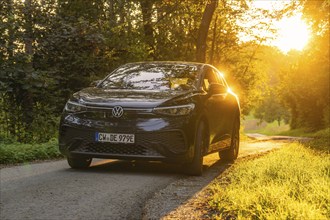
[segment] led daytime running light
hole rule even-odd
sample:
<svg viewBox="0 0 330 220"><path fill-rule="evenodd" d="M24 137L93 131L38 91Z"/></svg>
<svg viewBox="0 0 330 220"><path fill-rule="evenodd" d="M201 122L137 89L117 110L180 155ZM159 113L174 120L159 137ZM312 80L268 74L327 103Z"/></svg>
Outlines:
<svg viewBox="0 0 330 220"><path fill-rule="evenodd" d="M68 101L65 106L65 111L70 112L80 112L88 110L86 108L86 106L79 104L74 102Z"/></svg>
<svg viewBox="0 0 330 220"><path fill-rule="evenodd" d="M187 115L191 113L195 106L194 104L187 104L189 105L176 106L164 107L160 107L154 108L154 112L160 114L176 116L180 116Z"/></svg>

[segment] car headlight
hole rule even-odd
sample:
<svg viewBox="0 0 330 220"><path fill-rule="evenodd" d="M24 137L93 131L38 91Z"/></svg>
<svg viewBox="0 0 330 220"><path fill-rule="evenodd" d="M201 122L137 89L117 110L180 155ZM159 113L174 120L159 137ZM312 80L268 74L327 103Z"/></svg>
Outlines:
<svg viewBox="0 0 330 220"><path fill-rule="evenodd" d="M86 111L86 106L79 104L74 102L68 101L65 106L65 111L70 112L79 112Z"/></svg>
<svg viewBox="0 0 330 220"><path fill-rule="evenodd" d="M195 106L194 104L188 104L186 105L177 106L163 107L155 107L153 111L158 114L170 115L175 116L181 116L190 114L193 110Z"/></svg>

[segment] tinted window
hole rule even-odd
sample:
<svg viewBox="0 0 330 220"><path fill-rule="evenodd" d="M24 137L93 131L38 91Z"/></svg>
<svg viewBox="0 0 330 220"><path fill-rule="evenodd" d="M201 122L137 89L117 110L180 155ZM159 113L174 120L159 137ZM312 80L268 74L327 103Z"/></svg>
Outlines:
<svg viewBox="0 0 330 220"><path fill-rule="evenodd" d="M107 89L121 89L144 90L189 90L196 89L197 85L197 79L200 68L198 65L188 64L148 64L143 63L139 64L131 64L125 65L119 68L113 72L103 81L99 87Z"/></svg>
<svg viewBox="0 0 330 220"><path fill-rule="evenodd" d="M222 75L222 74L215 69L213 69L214 74L217 75L217 76L219 80L219 82L218 83L223 85L226 86L226 84Z"/></svg>
<svg viewBox="0 0 330 220"><path fill-rule="evenodd" d="M213 83L220 83L218 76L212 68L208 67L206 67L203 80L203 87L205 91L208 91L209 85Z"/></svg>

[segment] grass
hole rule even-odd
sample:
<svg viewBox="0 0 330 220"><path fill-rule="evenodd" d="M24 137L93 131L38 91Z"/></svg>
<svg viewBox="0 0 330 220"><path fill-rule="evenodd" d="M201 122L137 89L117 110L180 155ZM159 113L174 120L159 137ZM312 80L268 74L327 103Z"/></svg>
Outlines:
<svg viewBox="0 0 330 220"><path fill-rule="evenodd" d="M328 137L326 136L330 134L330 128L325 128L327 129L320 130L316 132L313 132L306 129L296 129L292 130L284 131L280 133L281 135L292 136L298 136L310 137L323 138Z"/></svg>
<svg viewBox="0 0 330 220"><path fill-rule="evenodd" d="M0 141L0 164L10 164L23 163L32 161L39 160L53 159L62 157L58 150L58 143L56 139L53 139L48 142L40 144L25 144L9 141Z"/></svg>
<svg viewBox="0 0 330 220"><path fill-rule="evenodd" d="M290 127L287 123L286 125L283 121L279 126L277 121L271 122L273 123L268 123L264 122L260 123L258 119L255 119L250 117L248 118L247 118L243 121L242 126L244 127L244 131L247 133L258 133L268 135L274 135L288 131L290 128Z"/></svg>
<svg viewBox="0 0 330 220"><path fill-rule="evenodd" d="M292 143L263 157L253 160L247 160L236 164L228 170L227 174L217 179L211 187L212 195L209 202L210 208L215 215L211 218L226 219L317 219L330 219L330 166L329 143L329 128L312 135L317 138L308 144Z"/></svg>
<svg viewBox="0 0 330 220"><path fill-rule="evenodd" d="M315 133L312 133L304 129L300 128L301 129L296 129L284 131L280 132L279 135L290 136L301 137L301 136L305 137L309 137Z"/></svg>
<svg viewBox="0 0 330 220"><path fill-rule="evenodd" d="M297 129L283 132L278 135L282 135L287 136L306 137L310 137L314 139L313 140L305 145L310 148L312 148L316 150L320 150L325 152L330 153L330 128L328 128L315 132L311 132L305 129Z"/></svg>

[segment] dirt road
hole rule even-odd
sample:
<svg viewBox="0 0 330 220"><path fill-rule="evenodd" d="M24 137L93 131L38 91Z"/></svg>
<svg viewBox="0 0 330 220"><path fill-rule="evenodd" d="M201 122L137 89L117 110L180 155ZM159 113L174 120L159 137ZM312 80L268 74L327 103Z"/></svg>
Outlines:
<svg viewBox="0 0 330 220"><path fill-rule="evenodd" d="M69 169L65 160L4 168L0 172L1 183L0 200L0 220L13 219L17 220L24 219L64 219L140 219L159 218L179 207L181 203L188 199L203 188L218 175L225 170L228 165L219 162L217 153L204 158L204 173L202 177L191 177L180 174L177 166L159 163L140 162L136 163L108 160L95 160L89 170L80 171ZM241 144L240 157L258 153L281 147L284 141L259 141ZM162 195L164 189L171 189L169 195Z"/></svg>

